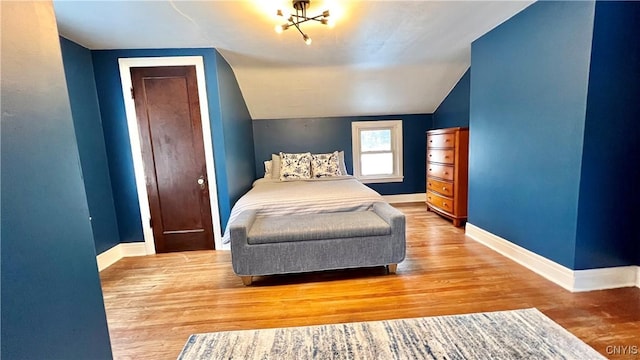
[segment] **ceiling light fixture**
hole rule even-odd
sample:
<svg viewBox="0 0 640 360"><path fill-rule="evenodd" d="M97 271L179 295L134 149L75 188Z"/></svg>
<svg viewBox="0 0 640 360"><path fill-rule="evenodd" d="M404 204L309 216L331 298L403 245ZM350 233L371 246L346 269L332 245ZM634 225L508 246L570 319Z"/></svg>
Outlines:
<svg viewBox="0 0 640 360"><path fill-rule="evenodd" d="M285 14L282 9L277 10L277 15L287 19L287 23L275 27L275 32L280 33L292 26L295 26L302 36L304 41L307 45L310 45L312 41L308 35L301 30L300 25L305 22L313 20L325 25L330 25L328 18L330 14L328 10L323 11L322 14L311 17L307 17L307 10L310 4L310 0L293 0L292 4L296 14Z"/></svg>

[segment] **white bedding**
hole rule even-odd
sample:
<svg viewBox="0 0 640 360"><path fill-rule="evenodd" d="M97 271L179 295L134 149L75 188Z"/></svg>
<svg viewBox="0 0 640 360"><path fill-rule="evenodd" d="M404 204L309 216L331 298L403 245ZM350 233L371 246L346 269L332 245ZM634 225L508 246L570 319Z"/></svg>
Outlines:
<svg viewBox="0 0 640 360"><path fill-rule="evenodd" d="M319 179L295 181L280 181L262 178L254 182L252 189L239 199L232 209L228 223L232 223L242 211L249 209L257 209L259 215L282 215L348 211L368 210L374 202L384 201L380 194L364 185L352 176L343 176ZM226 244L230 242L228 226L223 237L223 243Z"/></svg>

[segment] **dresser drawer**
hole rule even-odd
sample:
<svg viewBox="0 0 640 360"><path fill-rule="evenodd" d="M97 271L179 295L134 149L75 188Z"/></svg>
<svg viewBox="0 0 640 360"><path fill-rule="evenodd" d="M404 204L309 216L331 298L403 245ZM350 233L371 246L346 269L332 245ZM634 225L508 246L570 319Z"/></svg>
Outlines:
<svg viewBox="0 0 640 360"><path fill-rule="evenodd" d="M441 181L433 179L431 179L431 178L427 180L427 189L431 191L433 191L446 196L453 196L453 183Z"/></svg>
<svg viewBox="0 0 640 360"><path fill-rule="evenodd" d="M454 180L454 168L453 166L433 164L434 163L427 163L427 173L428 177L435 177L447 180Z"/></svg>
<svg viewBox="0 0 640 360"><path fill-rule="evenodd" d="M450 164L454 163L454 149L447 150L443 149L429 149L427 153L427 160L431 162L445 163Z"/></svg>
<svg viewBox="0 0 640 360"><path fill-rule="evenodd" d="M429 191L427 193L427 202L431 205L445 211L453 213L454 211L454 203L451 199L444 197L438 195Z"/></svg>
<svg viewBox="0 0 640 360"><path fill-rule="evenodd" d="M427 137L427 147L432 148L430 147L439 148L447 148L455 146L455 133L448 133L444 134L429 134Z"/></svg>

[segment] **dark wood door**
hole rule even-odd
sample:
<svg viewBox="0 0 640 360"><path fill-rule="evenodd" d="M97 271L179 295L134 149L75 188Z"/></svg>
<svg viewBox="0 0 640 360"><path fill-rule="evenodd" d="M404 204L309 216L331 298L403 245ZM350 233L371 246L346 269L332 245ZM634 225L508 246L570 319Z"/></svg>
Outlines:
<svg viewBox="0 0 640 360"><path fill-rule="evenodd" d="M134 99L140 135L144 166L156 252L167 252L189 250L213 249L212 223L198 93L195 66L172 66L170 67L147 67L131 68Z"/></svg>

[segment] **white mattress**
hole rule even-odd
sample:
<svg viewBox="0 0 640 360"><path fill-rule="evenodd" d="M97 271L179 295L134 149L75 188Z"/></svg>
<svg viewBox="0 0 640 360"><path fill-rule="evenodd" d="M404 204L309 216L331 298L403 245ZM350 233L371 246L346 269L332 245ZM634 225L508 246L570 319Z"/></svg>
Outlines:
<svg viewBox="0 0 640 360"><path fill-rule="evenodd" d="M381 195L363 184L352 176L337 177L295 181L281 181L261 178L254 183L252 189L239 199L232 209L222 242L226 244L230 242L228 227L243 210L256 209L259 215L311 214L315 213L368 210L376 202L384 201Z"/></svg>

